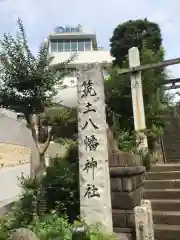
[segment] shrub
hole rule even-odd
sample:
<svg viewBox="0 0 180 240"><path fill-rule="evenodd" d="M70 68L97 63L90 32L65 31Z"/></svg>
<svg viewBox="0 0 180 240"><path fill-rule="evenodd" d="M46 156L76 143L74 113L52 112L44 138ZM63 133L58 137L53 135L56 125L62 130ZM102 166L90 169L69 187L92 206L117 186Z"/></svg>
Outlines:
<svg viewBox="0 0 180 240"><path fill-rule="evenodd" d="M71 143L68 148L67 152L64 157L61 158L57 157L52 160L52 166L46 168L46 174L40 179L34 179L26 178L22 175L20 179L20 183L23 188L23 192L21 198L15 205L11 213L0 221L0 240L6 240L10 239L10 235L12 230L22 227L31 229L42 240L75 240L72 236L72 228L79 226L84 226L85 231L84 236L79 239L86 240L116 240L115 236L111 236L104 233L99 226L88 226L80 221L73 222L79 214L80 207L79 198L78 154L77 143Z"/></svg>
<svg viewBox="0 0 180 240"><path fill-rule="evenodd" d="M86 240L117 240L116 236L112 234L108 234L104 231L102 231L101 226L102 225L87 226L84 222L80 221L75 221L72 225L68 223L68 219L65 217L60 217L54 212L53 214L45 216L43 219L37 218L35 220L31 226L29 226L30 229L36 233L38 237L42 240L48 240L52 239L63 240L75 240L74 236L73 231L72 231L74 227L83 227L84 229L84 234L81 233L81 236L77 234L77 239Z"/></svg>
<svg viewBox="0 0 180 240"><path fill-rule="evenodd" d="M77 143L71 143L68 148L66 153L64 157L55 157L52 161L52 166L46 168L46 174L40 179L34 179L26 178L22 175L20 179L20 184L23 190L22 195L19 201L17 201L11 214L12 218L12 227L16 228L24 226L27 226L33 221L34 215L40 216L49 213L55 209L59 216L66 215L70 222L74 221L79 214L80 209L79 200L79 179L78 158Z"/></svg>
<svg viewBox="0 0 180 240"><path fill-rule="evenodd" d="M54 161L53 166L47 169L46 175L42 181L42 188L44 192L44 196L43 197L46 202L46 207L48 211L55 210L61 215L67 215L70 221L74 221L79 214L80 205L79 207L79 188L78 165L74 158L70 164L68 157L72 155L69 153L62 159L57 157L52 161Z"/></svg>
<svg viewBox="0 0 180 240"><path fill-rule="evenodd" d="M11 221L6 218L8 217L4 217L0 218L0 240L6 240L10 238L10 237Z"/></svg>
<svg viewBox="0 0 180 240"><path fill-rule="evenodd" d="M38 182L35 180L33 180L29 178L25 178L22 174L21 178L19 178L20 182L20 184L22 187L22 194L19 200L17 201L9 214L9 219L11 219L11 228L13 229L17 228L24 227L28 226L29 223L33 221L33 218L36 212L37 204L37 200Z"/></svg>
<svg viewBox="0 0 180 240"><path fill-rule="evenodd" d="M33 224L29 225L29 229L30 229L37 234L38 237L42 240L49 240L53 239L64 240L70 240L72 239L72 235L71 228L66 217L59 217L55 212L51 212L53 213L46 215L42 218L36 217L32 223Z"/></svg>
<svg viewBox="0 0 180 240"><path fill-rule="evenodd" d="M81 221L76 221L72 224L69 224L68 219L67 217L58 216L58 214L54 211L49 214L47 214L42 217L34 216L32 222L25 226L21 226L27 228L31 230L42 240L80 240L78 239L85 240L117 240L116 236L113 234L107 234L103 229L102 231L101 225L88 226ZM15 229L12 226L11 219L8 217L5 218L0 220L0 240L10 240L11 238L11 232ZM74 234L73 228L77 227L83 227L84 231L85 232L81 233Z"/></svg>

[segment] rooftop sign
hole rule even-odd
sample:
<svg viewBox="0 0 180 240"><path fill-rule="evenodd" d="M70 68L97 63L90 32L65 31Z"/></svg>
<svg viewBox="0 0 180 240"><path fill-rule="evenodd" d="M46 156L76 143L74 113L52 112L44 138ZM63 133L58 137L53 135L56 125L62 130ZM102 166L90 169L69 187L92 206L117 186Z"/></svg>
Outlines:
<svg viewBox="0 0 180 240"><path fill-rule="evenodd" d="M64 27L60 26L55 28L55 32L58 33L63 33L78 32L82 32L82 26L79 24L78 26L74 28L67 26Z"/></svg>

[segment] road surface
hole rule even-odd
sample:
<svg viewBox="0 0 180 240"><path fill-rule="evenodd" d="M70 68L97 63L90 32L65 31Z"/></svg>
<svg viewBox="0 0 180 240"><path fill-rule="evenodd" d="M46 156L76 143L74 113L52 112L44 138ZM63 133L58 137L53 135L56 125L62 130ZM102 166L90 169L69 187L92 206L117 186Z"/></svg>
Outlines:
<svg viewBox="0 0 180 240"><path fill-rule="evenodd" d="M26 175L24 176L28 176L30 172L30 164L25 164L23 165L19 165L11 167L4 168L0 168L0 207L12 201L17 198L20 193L21 193L21 189L19 185L19 181L17 177L20 177L22 172Z"/></svg>

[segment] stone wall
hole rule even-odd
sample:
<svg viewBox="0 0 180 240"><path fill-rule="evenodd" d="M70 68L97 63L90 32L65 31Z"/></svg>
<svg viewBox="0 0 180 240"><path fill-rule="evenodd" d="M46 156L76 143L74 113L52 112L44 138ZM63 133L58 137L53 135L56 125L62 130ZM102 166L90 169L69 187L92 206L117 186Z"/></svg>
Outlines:
<svg viewBox="0 0 180 240"><path fill-rule="evenodd" d="M127 237L124 239L132 239L135 235L135 226L134 211L134 207L140 205L143 195L143 180L145 169L142 164L142 160L141 160L140 156L135 155L128 153L118 151L118 152L110 154L109 164L110 168L111 186L111 194L112 204L113 220L114 232L119 233L120 237L122 235Z"/></svg>
<svg viewBox="0 0 180 240"><path fill-rule="evenodd" d="M28 163L30 162L31 148L27 146L17 145L18 144L2 143L0 141L0 167L14 166L16 165Z"/></svg>

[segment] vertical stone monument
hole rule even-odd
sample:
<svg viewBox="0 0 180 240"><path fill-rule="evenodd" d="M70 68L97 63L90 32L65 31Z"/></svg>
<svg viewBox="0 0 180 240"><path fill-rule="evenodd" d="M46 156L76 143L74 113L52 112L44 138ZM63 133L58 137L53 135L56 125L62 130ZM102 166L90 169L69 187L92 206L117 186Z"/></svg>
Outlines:
<svg viewBox="0 0 180 240"><path fill-rule="evenodd" d="M110 190L110 179L108 159L107 134L107 128L105 112L104 82L102 70L99 64L90 64L92 65L87 65L79 71L78 76L78 120L79 142L79 161L80 183L80 209L81 215L85 220L89 224L101 223L109 233L113 231L112 220L111 195Z"/></svg>
<svg viewBox="0 0 180 240"><path fill-rule="evenodd" d="M146 208L147 209L148 219L148 224L149 236L149 240L154 240L154 230L153 221L152 212L151 201L149 200L142 200L141 202L141 206Z"/></svg>

